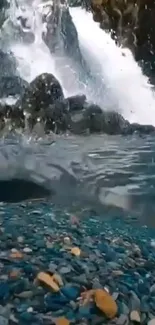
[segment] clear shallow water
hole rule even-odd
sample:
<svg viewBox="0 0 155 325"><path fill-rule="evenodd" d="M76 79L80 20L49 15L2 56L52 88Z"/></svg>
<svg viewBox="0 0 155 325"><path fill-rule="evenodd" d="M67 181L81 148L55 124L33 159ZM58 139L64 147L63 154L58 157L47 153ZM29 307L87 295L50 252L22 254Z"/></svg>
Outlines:
<svg viewBox="0 0 155 325"><path fill-rule="evenodd" d="M15 177L32 180L56 192L51 201L63 207L71 208L75 206L80 207L88 206L104 217L112 217L118 215L128 218L135 216L141 224L155 225L155 208L154 204L155 194L155 139L150 137L141 138L137 136L125 138L121 137L94 136L86 137L60 137L54 137L53 142L49 139L43 140L36 142L34 140L28 141L23 137L18 142L10 140L5 143L1 141L0 148L0 178L5 179Z"/></svg>

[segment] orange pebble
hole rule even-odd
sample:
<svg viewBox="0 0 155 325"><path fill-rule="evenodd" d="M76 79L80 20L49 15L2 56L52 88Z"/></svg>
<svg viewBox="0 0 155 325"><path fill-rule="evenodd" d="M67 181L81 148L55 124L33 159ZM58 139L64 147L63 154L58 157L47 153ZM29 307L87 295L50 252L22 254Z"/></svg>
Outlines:
<svg viewBox="0 0 155 325"><path fill-rule="evenodd" d="M96 306L109 318L111 319L115 317L117 313L118 307L117 309L117 305L113 298L106 290L102 289L96 289L94 294Z"/></svg>
<svg viewBox="0 0 155 325"><path fill-rule="evenodd" d="M44 272L40 272L37 276L37 280L38 280L43 283L45 284L53 290L53 291L57 292L59 291L59 287L57 283L54 280L52 276Z"/></svg>
<svg viewBox="0 0 155 325"><path fill-rule="evenodd" d="M16 259L20 259L23 258L23 254L21 252L17 251L16 252L12 252L10 255L10 258Z"/></svg>
<svg viewBox="0 0 155 325"><path fill-rule="evenodd" d="M64 317L63 317L56 319L55 322L56 325L69 325L70 323L70 321Z"/></svg>
<svg viewBox="0 0 155 325"><path fill-rule="evenodd" d="M74 247L71 249L71 253L76 256L80 256L81 252L81 251L78 247Z"/></svg>

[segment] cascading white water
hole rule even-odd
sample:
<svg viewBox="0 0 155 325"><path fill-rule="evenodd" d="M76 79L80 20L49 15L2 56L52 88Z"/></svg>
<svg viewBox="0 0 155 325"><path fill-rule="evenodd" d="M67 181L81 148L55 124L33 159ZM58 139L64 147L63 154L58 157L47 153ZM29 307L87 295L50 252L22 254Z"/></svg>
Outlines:
<svg viewBox="0 0 155 325"><path fill-rule="evenodd" d="M88 13L84 10L79 8L70 8L70 12L77 30L78 34L81 51L89 66L92 73L99 75L100 79L100 91L98 91L99 85L94 83L89 82L81 88L76 79L76 71L72 71L65 56L62 64L67 66L67 69L63 69L62 65L56 65L57 58L51 55L49 50L41 38L43 26L38 7L40 0L36 0L26 7L33 13L32 29L35 34L35 39L34 43L28 45L20 42L11 44L11 48L19 62L19 69L21 76L29 81L38 75L43 72L51 72L59 79L61 83L66 95L70 95L82 91L86 94L88 99L92 100L102 106L103 109L114 109L118 111L131 122L137 122L143 124L151 124L155 125L155 97L147 78L143 75L141 70L135 61L129 49L122 49L116 46L115 42L111 39L110 35L106 33L99 28L98 24L93 21L92 14ZM20 0L26 5L27 0ZM72 82L67 82L70 78Z"/></svg>
<svg viewBox="0 0 155 325"><path fill-rule="evenodd" d="M73 20L78 32L79 42L82 50L84 49L83 53L86 53L88 62L93 66L93 59L100 64L101 72L106 84L106 90L111 96L112 101L115 103L114 107L116 107L123 116L132 122L138 122L142 124L155 124L155 97L150 85L146 76L145 77L137 63L136 63L130 50L121 48L116 46L115 42L111 39L110 35L99 28L98 24L93 21L92 14L85 11L79 8L74 9L70 9L73 19Z"/></svg>

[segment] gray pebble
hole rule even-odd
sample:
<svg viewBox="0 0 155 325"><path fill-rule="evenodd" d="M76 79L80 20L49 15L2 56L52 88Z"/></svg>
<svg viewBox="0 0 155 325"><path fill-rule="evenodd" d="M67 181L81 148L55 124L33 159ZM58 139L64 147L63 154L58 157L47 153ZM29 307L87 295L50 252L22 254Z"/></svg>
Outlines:
<svg viewBox="0 0 155 325"><path fill-rule="evenodd" d="M33 292L31 291L24 291L22 292L17 295L16 296L20 298L28 299L33 297Z"/></svg>
<svg viewBox="0 0 155 325"><path fill-rule="evenodd" d="M121 304L121 308L122 314L128 315L130 311L129 310L128 306L123 302Z"/></svg>
<svg viewBox="0 0 155 325"><path fill-rule="evenodd" d="M129 319L127 315L121 314L117 320L116 323L116 325L128 325L129 323Z"/></svg>
<svg viewBox="0 0 155 325"><path fill-rule="evenodd" d="M150 293L154 293L155 291L155 284L153 284L150 289Z"/></svg>
<svg viewBox="0 0 155 325"><path fill-rule="evenodd" d="M148 325L155 325L155 318L154 318L150 320L149 319Z"/></svg>
<svg viewBox="0 0 155 325"><path fill-rule="evenodd" d="M54 273L56 271L57 267L57 265L55 263L51 262L50 261L49 267L49 271L50 271Z"/></svg>
<svg viewBox="0 0 155 325"><path fill-rule="evenodd" d="M114 292L112 295L113 299L116 301L119 295L119 292Z"/></svg>
<svg viewBox="0 0 155 325"><path fill-rule="evenodd" d="M139 311L140 310L141 304L140 300L134 291L130 291L130 295L131 295L129 304L130 306L130 311L135 310Z"/></svg>
<svg viewBox="0 0 155 325"><path fill-rule="evenodd" d="M8 319L3 316L0 316L0 325L8 325L9 322Z"/></svg>
<svg viewBox="0 0 155 325"><path fill-rule="evenodd" d="M62 274L67 274L71 272L72 268L71 266L67 266L65 267L66 266L62 267L59 269L59 273Z"/></svg>

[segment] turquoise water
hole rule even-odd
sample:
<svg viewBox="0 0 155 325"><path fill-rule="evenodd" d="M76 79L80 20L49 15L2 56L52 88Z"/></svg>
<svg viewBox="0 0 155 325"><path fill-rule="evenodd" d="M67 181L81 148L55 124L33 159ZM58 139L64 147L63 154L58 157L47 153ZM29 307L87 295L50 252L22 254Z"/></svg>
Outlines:
<svg viewBox="0 0 155 325"><path fill-rule="evenodd" d="M0 175L1 179L7 179L18 178L32 181L46 188L50 189L51 193L50 202L60 206L62 210L66 207L69 211L90 208L98 215L109 218L117 216L123 217L129 220L136 218L141 225L146 225L154 227L155 223L154 219L155 211L154 200L155 196L154 189L155 183L154 179L155 163L155 143L154 138L149 136L141 137L137 135L131 137L109 136L104 135L100 136L94 136L79 137L67 136L51 137L40 140L29 139L25 136L20 136L1 141L0 150ZM38 200L38 209L40 204Z"/></svg>

